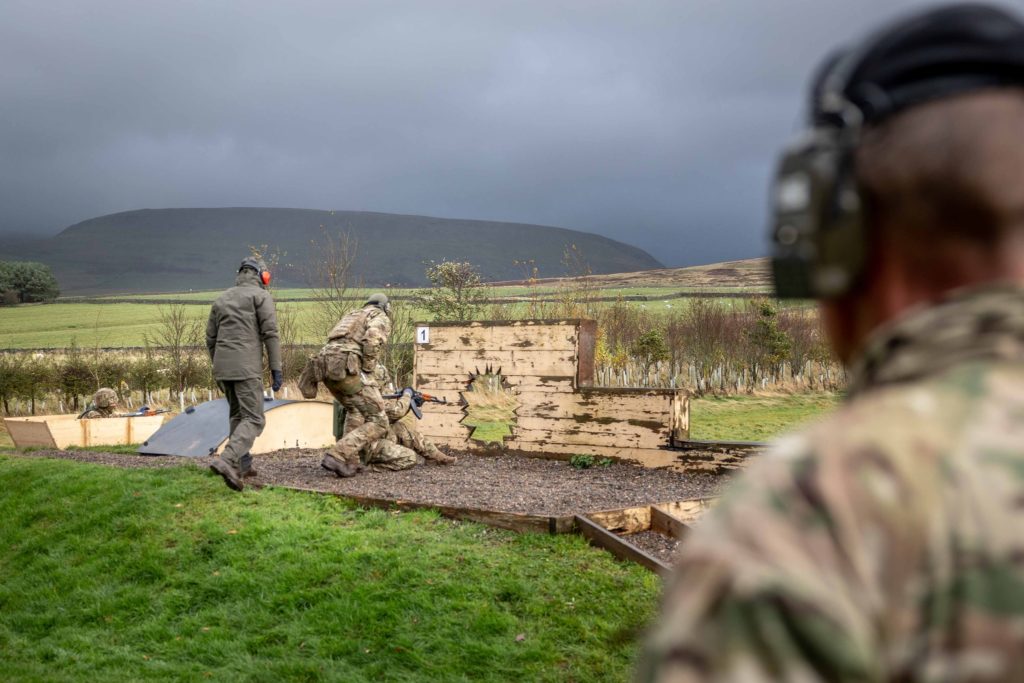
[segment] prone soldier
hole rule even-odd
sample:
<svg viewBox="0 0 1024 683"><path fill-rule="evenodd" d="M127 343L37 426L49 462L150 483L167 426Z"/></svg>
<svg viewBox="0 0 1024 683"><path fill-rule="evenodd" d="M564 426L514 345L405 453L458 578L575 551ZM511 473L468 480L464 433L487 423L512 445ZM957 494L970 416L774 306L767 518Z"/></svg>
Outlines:
<svg viewBox="0 0 1024 683"><path fill-rule="evenodd" d="M115 416L115 411L118 406L118 398L116 393L113 389L104 387L95 392L90 403L85 412L80 415L79 419L109 418Z"/></svg>

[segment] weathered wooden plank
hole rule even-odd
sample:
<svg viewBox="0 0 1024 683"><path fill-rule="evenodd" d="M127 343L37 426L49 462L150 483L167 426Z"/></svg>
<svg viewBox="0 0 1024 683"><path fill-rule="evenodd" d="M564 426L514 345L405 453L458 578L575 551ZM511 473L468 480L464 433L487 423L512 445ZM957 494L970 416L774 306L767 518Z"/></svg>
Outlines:
<svg viewBox="0 0 1024 683"><path fill-rule="evenodd" d="M636 562L663 577L669 576L671 568L660 560L652 556L602 527L584 516L576 515L575 520L580 533L593 544L607 550L620 559Z"/></svg>
<svg viewBox="0 0 1024 683"><path fill-rule="evenodd" d="M574 389L573 378L568 376L514 376L505 376L509 390L515 393L572 393ZM435 393L446 392L442 395L452 395L447 392L459 393L468 390L469 379L467 374L454 375L442 374L423 374L415 377L417 389L429 393Z"/></svg>
<svg viewBox="0 0 1024 683"><path fill-rule="evenodd" d="M123 445L143 441L153 434L163 423L164 416L116 417L78 420L76 415L48 415L23 418L7 418L6 423L17 446L45 446L63 448L99 445Z"/></svg>
<svg viewBox="0 0 1024 683"><path fill-rule="evenodd" d="M560 325L510 326L491 326L431 327L429 344L417 344L416 348L419 353L459 350L474 350L482 348L498 350L554 350L575 352L577 331L576 325Z"/></svg>
<svg viewBox="0 0 1024 683"><path fill-rule="evenodd" d="M690 398L688 393L684 391L680 391L672 398L671 407L671 420L670 425L671 433L671 437L673 445L677 445L689 439L689 424Z"/></svg>
<svg viewBox="0 0 1024 683"><path fill-rule="evenodd" d="M535 417L528 415L516 417L515 426L525 432L532 430L544 430L556 433L577 434L591 434L605 439L604 444L609 439L621 434L627 437L634 436L655 439L658 445L667 444L669 432L667 425L660 425L643 421L613 420L601 421Z"/></svg>
<svg viewBox="0 0 1024 683"><path fill-rule="evenodd" d="M20 418L5 418L4 424L16 446L20 448L31 447L56 447L56 444L45 422Z"/></svg>
<svg viewBox="0 0 1024 683"><path fill-rule="evenodd" d="M681 520L655 506L650 507L651 523L651 530L676 539L683 539L689 530L689 526Z"/></svg>
<svg viewBox="0 0 1024 683"><path fill-rule="evenodd" d="M719 497L709 497L707 498L660 503L653 506L679 520L685 523L691 523L699 518L709 509L717 503Z"/></svg>
<svg viewBox="0 0 1024 683"><path fill-rule="evenodd" d="M549 351L492 351L481 349L475 352L461 351L429 352L418 357L414 368L417 375L432 374L448 374L456 377L477 371L484 372L488 366L506 376L563 376L576 374L576 360L573 352Z"/></svg>
<svg viewBox="0 0 1024 683"><path fill-rule="evenodd" d="M539 453L552 456L565 456L560 459L568 459L573 455L592 455L633 462L646 467L662 467L673 466L676 462L677 453L667 449L624 448L614 446L578 445L551 443L521 442L514 437L505 441L504 446L506 450L521 451L526 454L533 453Z"/></svg>
<svg viewBox="0 0 1024 683"><path fill-rule="evenodd" d="M630 534L648 530L651 526L651 512L650 505L645 505L627 508L586 513L589 518L606 529L618 533Z"/></svg>
<svg viewBox="0 0 1024 683"><path fill-rule="evenodd" d="M587 387L593 384L595 368L597 329L597 323L593 320L584 320L579 323L576 351L578 361L576 382L578 387Z"/></svg>
<svg viewBox="0 0 1024 683"><path fill-rule="evenodd" d="M516 441L525 443L530 442L541 444L553 442L569 446L577 446L584 449L590 446L601 446L611 442L622 448L639 449L656 446L664 443L664 439L660 440L636 433L608 432L604 434L586 433L578 433L546 429L523 429L516 425L512 425L513 437Z"/></svg>
<svg viewBox="0 0 1024 683"><path fill-rule="evenodd" d="M672 465L675 469L684 470L700 470L722 473L745 466L747 458L758 455L759 451L753 450L695 450L673 449L674 456Z"/></svg>
<svg viewBox="0 0 1024 683"><path fill-rule="evenodd" d="M671 421L670 404L666 397L605 396L598 398L586 398L577 394L542 394L531 392L521 392L518 396L521 405L516 414L522 417L530 417L573 420L582 423L609 424L628 422L638 427L669 430Z"/></svg>

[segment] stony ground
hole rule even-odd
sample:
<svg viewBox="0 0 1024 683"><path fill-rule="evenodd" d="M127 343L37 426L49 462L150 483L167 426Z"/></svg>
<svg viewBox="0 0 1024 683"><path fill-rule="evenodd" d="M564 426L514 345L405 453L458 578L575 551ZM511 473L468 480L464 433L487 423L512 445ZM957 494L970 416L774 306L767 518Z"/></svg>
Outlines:
<svg viewBox="0 0 1024 683"><path fill-rule="evenodd" d="M457 464L446 466L429 463L401 472L365 472L353 478L341 479L319 467L321 450L287 450L254 457L254 465L259 475L245 481L254 485L281 485L341 494L506 512L556 516L711 496L716 494L726 478L709 474L682 473L621 463L576 470L567 462L512 455L482 456L460 453ZM86 451L32 451L23 457L51 457L123 467L147 467L208 466L209 459L105 453Z"/></svg>
<svg viewBox="0 0 1024 683"><path fill-rule="evenodd" d="M619 536L624 540L666 563L672 565L679 541L654 531L647 531Z"/></svg>

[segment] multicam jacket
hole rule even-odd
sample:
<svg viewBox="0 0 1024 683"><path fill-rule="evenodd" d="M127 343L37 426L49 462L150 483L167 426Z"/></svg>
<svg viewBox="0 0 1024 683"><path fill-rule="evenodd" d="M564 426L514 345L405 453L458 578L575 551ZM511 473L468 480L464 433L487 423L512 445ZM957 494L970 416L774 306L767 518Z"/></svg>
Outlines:
<svg viewBox="0 0 1024 683"><path fill-rule="evenodd" d="M782 443L741 475L681 547L679 568L666 590L662 616L647 641L638 672L640 681L1024 681L1024 289L1007 286L962 291L936 306L911 314L876 334L854 370L849 401L831 417Z"/></svg>
<svg viewBox="0 0 1024 683"><path fill-rule="evenodd" d="M391 331L391 321L385 311L375 305L368 305L348 313L328 332L328 343L346 352L354 352L360 354L362 370L367 373L372 373L377 365L377 358Z"/></svg>

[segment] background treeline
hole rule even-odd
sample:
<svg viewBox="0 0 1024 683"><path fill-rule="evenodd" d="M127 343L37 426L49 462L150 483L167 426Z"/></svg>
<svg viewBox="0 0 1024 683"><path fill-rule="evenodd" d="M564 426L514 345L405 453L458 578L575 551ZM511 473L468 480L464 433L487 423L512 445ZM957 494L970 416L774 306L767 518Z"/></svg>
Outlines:
<svg viewBox="0 0 1024 683"><path fill-rule="evenodd" d="M0 305L15 305L21 303L47 302L56 299L60 293L57 281L49 267L41 263L22 261L0 261Z"/></svg>
<svg viewBox="0 0 1024 683"><path fill-rule="evenodd" d="M591 317L597 319L596 379L598 386L683 387L697 394L732 394L768 390L801 391L840 390L845 382L845 371L829 356L815 309L802 306L782 308L770 299L727 300L693 299L672 308L652 309L626 301L595 307L586 315L557 315L571 311L550 308L532 312L528 304L500 309L504 319ZM180 405L220 397L198 326L187 319L180 307L168 306L149 346L141 349L107 350L72 347L52 352L0 352L0 403L6 415L81 411L97 387L108 386L119 392L124 410L143 405ZM411 316L397 307L394 333L383 358L399 385L411 383L413 322ZM280 318L285 382L295 381L316 345L297 344L287 315ZM494 311L482 306L476 317L494 319Z"/></svg>
<svg viewBox="0 0 1024 683"><path fill-rule="evenodd" d="M656 314L644 307L620 303L597 309L594 316L598 322L598 344L596 354L597 383L604 386L684 387L697 394L730 394L772 389L785 390L835 391L844 388L846 377L843 367L832 357L822 331L816 309L800 306L781 308L777 302L764 298L742 300L692 299L687 304Z"/></svg>

